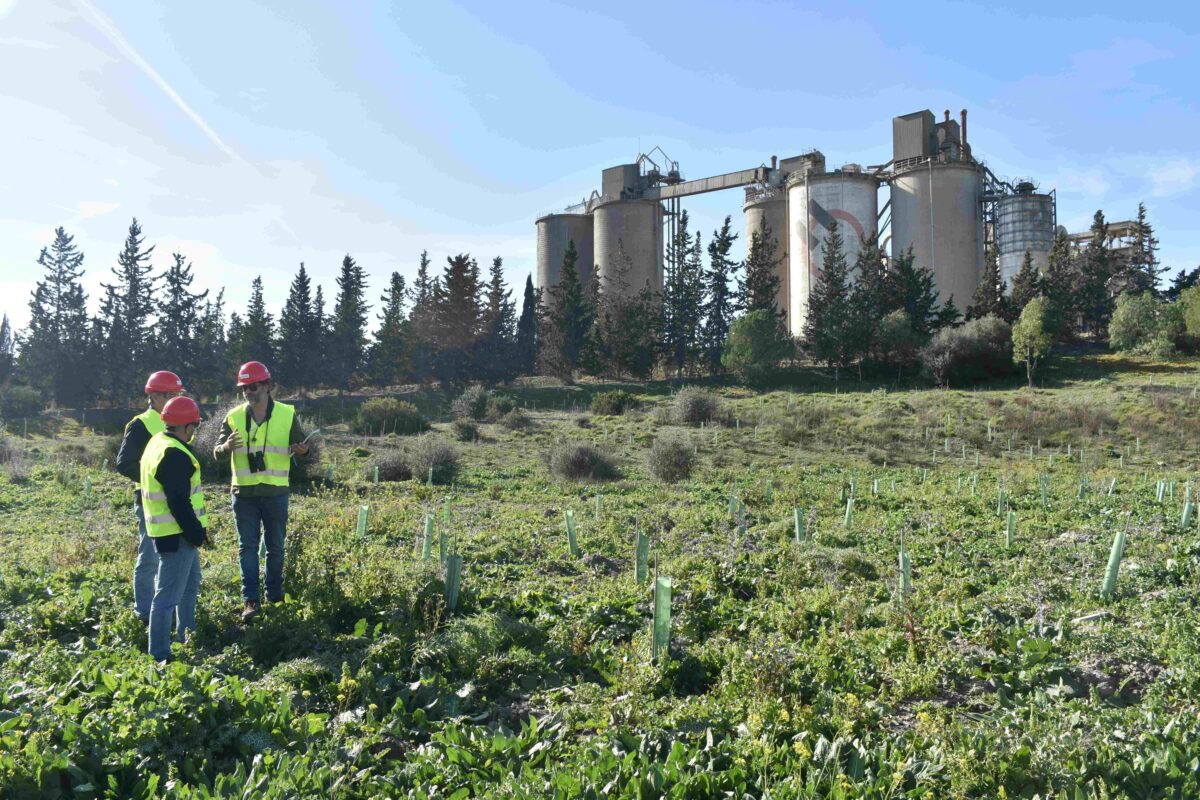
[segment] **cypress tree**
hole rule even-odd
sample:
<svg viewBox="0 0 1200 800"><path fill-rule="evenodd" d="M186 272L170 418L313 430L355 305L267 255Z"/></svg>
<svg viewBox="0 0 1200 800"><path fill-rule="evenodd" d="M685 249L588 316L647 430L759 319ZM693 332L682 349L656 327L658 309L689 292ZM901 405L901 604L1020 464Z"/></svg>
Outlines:
<svg viewBox="0 0 1200 800"><path fill-rule="evenodd" d="M410 290L411 308L410 319L412 366L414 377L423 383L432 377L435 313L433 301L437 280L431 277L429 269L431 261L426 250L421 252L416 278Z"/></svg>
<svg viewBox="0 0 1200 800"><path fill-rule="evenodd" d="M1152 226L1148 223L1145 204L1139 202L1134 228L1134 239L1130 248L1130 257L1126 265L1127 277L1126 286L1128 291L1140 292L1151 291L1156 297L1161 295L1159 286L1164 269L1158 259L1159 240L1154 235Z"/></svg>
<svg viewBox="0 0 1200 800"><path fill-rule="evenodd" d="M1183 269L1172 278L1171 284L1164 293L1165 299L1171 302L1178 300L1183 291L1200 283L1200 266L1191 270Z"/></svg>
<svg viewBox="0 0 1200 800"><path fill-rule="evenodd" d="M681 212L673 247L675 268L666 281L664 304L664 348L679 377L685 368L694 363L699 355L700 337L704 306L704 271L701 258L701 244L699 235L690 235L688 214L686 210Z"/></svg>
<svg viewBox="0 0 1200 800"><path fill-rule="evenodd" d="M1010 322L1012 321L1011 311L1006 296L1007 286L1000 273L998 251L993 247L989 247L985 257L984 269L971 302L966 311L966 320L979 319L989 315L993 315Z"/></svg>
<svg viewBox="0 0 1200 800"><path fill-rule="evenodd" d="M515 348L515 362L518 374L531 375L536 372L538 344L539 291L534 288L531 275L528 275L524 291L521 312L517 325Z"/></svg>
<svg viewBox="0 0 1200 800"><path fill-rule="evenodd" d="M150 338L154 305L152 297L154 280L151 275L153 246L143 249L145 237L135 217L131 223L114 272L114 284L102 284L105 294L101 302L101 329L103 337L102 353L107 373L105 383L110 396L115 401L123 401L141 392L147 364L150 360Z"/></svg>
<svg viewBox="0 0 1200 800"><path fill-rule="evenodd" d="M731 217L727 215L721 228L713 233L713 237L707 248L709 263L705 276L706 285L706 300L703 310L704 318L701 336L703 344L704 358L711 373L720 371L722 350L731 326L735 309L735 298L730 289L730 281L735 275L737 264L729 256L737 235L731 232Z"/></svg>
<svg viewBox="0 0 1200 800"><path fill-rule="evenodd" d="M368 372L371 382L378 386L390 386L404 379L407 374L407 335L408 321L405 314L407 291L405 279L399 272L393 271L388 287L381 297L381 311L378 317L379 326L374 335L374 343L371 347L368 360Z"/></svg>
<svg viewBox="0 0 1200 800"><path fill-rule="evenodd" d="M319 335L313 303L311 278L307 272L305 264L301 262L297 273L290 284L288 296L280 315L274 367L280 382L287 386L301 388L315 385L319 380L313 373L314 359L317 353Z"/></svg>
<svg viewBox="0 0 1200 800"><path fill-rule="evenodd" d="M549 289L550 298L545 308L545 319L539 322L539 357L543 362L543 370L568 382L573 379L573 373L579 366L585 354L592 321L576 269L577 255L574 242L570 241L564 254L559 283Z"/></svg>
<svg viewBox="0 0 1200 800"><path fill-rule="evenodd" d="M201 354L196 342L208 290L195 295L189 291L193 281L192 266L181 253L176 252L172 254L173 262L163 276L163 291L158 301L158 323L155 329L155 363L163 369L175 371L183 378L185 386L190 386Z"/></svg>
<svg viewBox="0 0 1200 800"><path fill-rule="evenodd" d="M326 314L323 287L318 284L314 295L313 306L313 338L314 344L310 361L308 382L314 386L329 386L333 384L333 374L329 362L329 356L332 337L331 318Z"/></svg>
<svg viewBox="0 0 1200 800"><path fill-rule="evenodd" d="M365 361L368 306L365 301L366 284L365 271L348 253L343 260L340 273L336 281L338 288L332 316L328 356L332 382L342 391L361 379L360 371Z"/></svg>
<svg viewBox="0 0 1200 800"><path fill-rule="evenodd" d="M88 379L97 365L89 357L90 337L85 294L79 279L83 273L84 254L77 248L72 237L60 226L49 248L43 248L37 262L46 271L43 279L37 283L30 301L30 321L21 351L20 364L27 382L59 405L76 405L90 399L93 392L92 381Z"/></svg>
<svg viewBox="0 0 1200 800"><path fill-rule="evenodd" d="M764 218L758 231L752 231L746 259L743 265L743 274L738 283L739 294L738 301L739 309L746 312L762 309L770 312L782 320L786 313L776 305L781 282L777 272L778 259L774 257L777 240Z"/></svg>
<svg viewBox="0 0 1200 800"><path fill-rule="evenodd" d="M7 386L12 379L15 367L15 338L7 314L3 314L0 320L0 387Z"/></svg>
<svg viewBox="0 0 1200 800"><path fill-rule="evenodd" d="M1041 295L1041 278L1033 264L1033 259L1030 251L1026 250L1021 268L1014 277L1010 301L1010 306L1013 314L1018 318L1025 307L1033 298Z"/></svg>
<svg viewBox="0 0 1200 800"><path fill-rule="evenodd" d="M885 281L885 290L888 312L900 310L908 314L914 330L923 337L928 337L937 329L953 323L959 315L953 297L949 298L944 307L940 309L932 271L927 268L916 266L911 247L893 260Z"/></svg>
<svg viewBox="0 0 1200 800"><path fill-rule="evenodd" d="M434 315L433 367L434 373L442 386L448 389L458 387L470 380L473 354L481 337L482 310L480 303L480 278L477 262L467 253L448 258L441 279L434 287L433 297Z"/></svg>
<svg viewBox="0 0 1200 800"><path fill-rule="evenodd" d="M1076 282L1075 258L1071 254L1070 245L1065 233L1059 232L1056 236L1049 255L1047 270L1042 280L1042 291L1047 299L1046 324L1053 335L1060 339L1070 335L1074 330L1078 307L1074 293Z"/></svg>
<svg viewBox="0 0 1200 800"><path fill-rule="evenodd" d="M187 388L200 397L216 395L232 387L232 372L241 364L231 364L227 356L228 344L225 333L224 302L224 289L220 289L215 299L206 300L198 324L194 339L196 351L192 363L193 373L185 377Z"/></svg>
<svg viewBox="0 0 1200 800"><path fill-rule="evenodd" d="M256 360L267 364L269 368L275 363L274 352L274 322L272 316L266 310L261 276L257 276L252 282L252 291L245 318L241 319L237 337L231 336L231 346L235 355L234 361L240 364L252 360Z"/></svg>
<svg viewBox="0 0 1200 800"><path fill-rule="evenodd" d="M854 351L865 356L873 350L882 320L895 309L888 308L887 285L887 268L878 240L878 235L874 233L863 241L853 269L854 277L851 292L851 306L853 318L849 335Z"/></svg>
<svg viewBox="0 0 1200 800"><path fill-rule="evenodd" d="M1077 262L1075 277L1074 295L1077 300L1084 331L1093 335L1104 335L1113 309L1113 296L1109 286L1110 280L1124 270L1108 245L1108 226L1102 211L1095 212L1091 229L1091 238Z"/></svg>
<svg viewBox="0 0 1200 800"><path fill-rule="evenodd" d="M503 275L502 259L496 256L491 265L484 298L482 328L483 336L477 356L476 375L490 385L509 381L519 373L514 357L516 349L515 329L516 325L516 309Z"/></svg>
<svg viewBox="0 0 1200 800"><path fill-rule="evenodd" d="M804 329L805 347L815 359L834 367L846 367L855 354L853 331L855 320L848 275L849 269L843 249L843 240L836 221L830 228L824 244L822 270L810 295Z"/></svg>

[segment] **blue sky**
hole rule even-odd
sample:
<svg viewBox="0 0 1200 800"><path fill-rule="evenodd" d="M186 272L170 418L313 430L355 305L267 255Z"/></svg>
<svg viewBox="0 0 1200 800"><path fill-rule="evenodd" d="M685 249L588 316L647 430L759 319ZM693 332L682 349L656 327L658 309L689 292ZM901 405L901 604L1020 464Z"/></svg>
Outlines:
<svg viewBox="0 0 1200 800"><path fill-rule="evenodd" d="M200 288L225 288L232 308L244 307L252 277L262 274L269 304L276 313L301 260L332 295L340 258L348 251L368 269L373 304L393 269L411 277L423 248L441 265L446 256L469 251L483 263L502 255L516 294L535 264L535 217L577 201L599 185L599 171L659 145L693 178L749 167L818 147L831 163L884 163L890 156L891 117L912 111L968 108L972 150L1002 177L1030 176L1059 195L1059 220L1073 230L1085 228L1098 207L1112 220L1131 217L1142 200L1162 242L1161 259L1173 269L1200 265L1200 12L1196 3L623 3L276 3L240 2L175 3L99 0L0 0L0 310L23 326L40 250L62 224L87 253L85 282L94 306L132 216L139 217L161 267L179 250L193 262ZM727 213L740 223L740 195L724 191L685 203L706 238Z"/></svg>

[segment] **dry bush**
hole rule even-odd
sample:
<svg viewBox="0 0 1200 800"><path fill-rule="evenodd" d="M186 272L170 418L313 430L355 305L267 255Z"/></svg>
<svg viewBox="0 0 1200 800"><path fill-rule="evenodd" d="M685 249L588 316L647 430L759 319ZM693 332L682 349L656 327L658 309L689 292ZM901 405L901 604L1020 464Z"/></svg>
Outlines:
<svg viewBox="0 0 1200 800"><path fill-rule="evenodd" d="M451 403L451 413L455 418L464 419L482 420L487 416L488 406L492 394L482 386L470 386Z"/></svg>
<svg viewBox="0 0 1200 800"><path fill-rule="evenodd" d="M674 400L674 419L677 423L694 427L698 427L701 423L710 424L721 419L722 407L716 396L711 393L696 387L685 387L676 396Z"/></svg>
<svg viewBox="0 0 1200 800"><path fill-rule="evenodd" d="M526 430L533 427L533 420L522 409L514 408L500 418L499 424L509 430Z"/></svg>
<svg viewBox="0 0 1200 800"><path fill-rule="evenodd" d="M360 408L352 424L352 431L359 435L381 435L389 433L408 435L421 433L429 429L429 424L413 403L388 397L368 399Z"/></svg>
<svg viewBox="0 0 1200 800"><path fill-rule="evenodd" d="M393 482L410 480L413 476L406 454L400 451L390 451L381 456L371 465L366 468L365 476L367 480L373 480L375 467L379 469L379 481L384 482Z"/></svg>
<svg viewBox="0 0 1200 800"><path fill-rule="evenodd" d="M591 414L616 416L622 414L636 404L636 398L628 392L621 390L616 390L599 393L592 398L590 406Z"/></svg>
<svg viewBox="0 0 1200 800"><path fill-rule="evenodd" d="M457 440L461 442L472 442L476 440L478 436L478 426L473 422L467 419L455 419L452 424L452 430Z"/></svg>
<svg viewBox="0 0 1200 800"><path fill-rule="evenodd" d="M437 484L451 484L459 472L458 455L457 450L450 442L439 436L430 433L419 436L404 448L405 461L414 477L421 481L428 481L431 468L433 482Z"/></svg>
<svg viewBox="0 0 1200 800"><path fill-rule="evenodd" d="M580 481L602 481L616 479L619 475L619 471L610 457L591 443L583 442L565 442L552 447L548 456L548 468L553 475L561 479Z"/></svg>
<svg viewBox="0 0 1200 800"><path fill-rule="evenodd" d="M686 440L679 436L671 434L667 434L657 437L648 453L647 462L650 473L659 480L671 483L690 477L694 464L693 448Z"/></svg>

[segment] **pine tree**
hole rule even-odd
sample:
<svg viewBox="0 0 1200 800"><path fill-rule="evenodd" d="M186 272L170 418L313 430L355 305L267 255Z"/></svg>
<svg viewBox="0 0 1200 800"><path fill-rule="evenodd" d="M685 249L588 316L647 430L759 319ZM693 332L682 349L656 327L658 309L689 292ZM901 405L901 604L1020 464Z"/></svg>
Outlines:
<svg viewBox="0 0 1200 800"><path fill-rule="evenodd" d="M111 399L121 401L140 393L149 359L154 306L150 258L154 250L153 246L143 249L145 237L135 217L131 223L114 272L114 284L102 284L105 294L101 302L101 312L103 341L102 352L107 373L105 383Z"/></svg>
<svg viewBox="0 0 1200 800"><path fill-rule="evenodd" d="M1018 318L1025 307L1033 298L1041 295L1041 278L1033 264L1032 252L1026 250L1021 268L1014 277L1010 301L1011 312Z"/></svg>
<svg viewBox="0 0 1200 800"><path fill-rule="evenodd" d="M501 257L495 257L492 263L486 288L483 308L482 329L483 336L477 355L475 372L477 376L490 385L509 381L519 373L514 358L516 350L515 328L516 324L516 309L511 297L512 293L504 279Z"/></svg>
<svg viewBox="0 0 1200 800"><path fill-rule="evenodd" d="M777 240L764 218L760 230L751 232L749 246L746 259L743 265L743 274L738 283L738 308L745 312L763 309L782 319L787 313L776 305L781 283L777 270L778 260L774 255L777 245Z"/></svg>
<svg viewBox="0 0 1200 800"><path fill-rule="evenodd" d="M360 372L365 360L368 306L365 301L366 284L365 271L348 253L344 258L339 276L336 281L338 289L331 321L331 335L327 356L330 360L331 376L334 384L341 390L348 389L361 378Z"/></svg>
<svg viewBox="0 0 1200 800"><path fill-rule="evenodd" d="M433 370L440 384L447 389L459 387L470 380L474 351L481 337L482 308L480 302L481 285L477 262L468 254L460 254L449 258L440 280L434 287L433 298L434 315Z"/></svg>
<svg viewBox="0 0 1200 800"><path fill-rule="evenodd" d="M573 241L570 241L564 254L559 283L549 289L549 299L545 306L544 319L539 321L539 356L544 371L569 382L585 355L592 321L576 268L577 254Z"/></svg>
<svg viewBox="0 0 1200 800"><path fill-rule="evenodd" d="M830 228L824 244L822 270L810 295L804 329L805 346L815 359L835 367L847 367L854 355L853 329L855 318L849 282L849 270L844 251L842 234L835 222Z"/></svg>
<svg viewBox="0 0 1200 800"><path fill-rule="evenodd" d="M1066 234L1060 231L1056 236L1051 248L1046 273L1042 279L1042 293L1047 299L1046 324L1053 335L1060 339L1072 334L1078 314L1078 306L1074 292L1077 281L1074 260Z"/></svg>
<svg viewBox="0 0 1200 800"><path fill-rule="evenodd" d="M315 344L310 358L309 381L313 387L334 385L333 370L329 359L332 337L332 321L330 316L326 314L323 287L318 284L313 301L313 327Z"/></svg>
<svg viewBox="0 0 1200 800"><path fill-rule="evenodd" d="M197 338L208 290L195 295L189 291L193 281L192 266L181 253L172 253L173 263L162 277L163 290L157 304L158 320L154 334L155 363L163 369L174 371L183 378L185 386L189 386L196 372L197 361L201 353L197 345Z"/></svg>
<svg viewBox="0 0 1200 800"><path fill-rule="evenodd" d="M709 265L704 277L706 282L706 300L703 311L704 319L701 335L705 360L710 371L715 373L721 369L721 355L735 313L735 299L730 288L730 281L735 275L737 264L729 256L737 235L731 232L731 217L727 215L720 230L714 231L712 240L708 244Z"/></svg>
<svg viewBox="0 0 1200 800"><path fill-rule="evenodd" d="M971 302L966 311L966 320L982 318L991 315L1012 322L1011 311L1006 295L1007 286L1001 275L999 265L999 252L993 247L989 247L985 257L984 269Z"/></svg>
<svg viewBox="0 0 1200 800"><path fill-rule="evenodd" d="M531 275L529 275L525 286L520 317L517 323L515 347L515 363L518 375L533 375L537 369L539 303L540 293L534 288Z"/></svg>
<svg viewBox="0 0 1200 800"><path fill-rule="evenodd" d="M374 334L374 343L371 347L368 362L368 373L372 384L384 387L400 382L407 376L408 320L405 313L407 295L406 282L399 272L393 271L389 285L381 297L381 312L378 317L379 327Z"/></svg>
<svg viewBox="0 0 1200 800"><path fill-rule="evenodd" d="M245 318L241 319L236 339L230 335L230 343L235 362L239 364L254 360L267 364L269 369L274 363L274 319L266 310L261 276L257 276L252 282L252 291Z"/></svg>
<svg viewBox="0 0 1200 800"><path fill-rule="evenodd" d="M312 282L302 261L297 272L290 285L289 293L280 315L274 369L278 380L286 386L299 388L315 386L320 379L313 374L314 360L319 344L319 335L312 295Z"/></svg>
<svg viewBox="0 0 1200 800"><path fill-rule="evenodd" d="M7 314L3 314L0 324L0 387L6 387L12 379L15 367L15 338Z"/></svg>
<svg viewBox="0 0 1200 800"><path fill-rule="evenodd" d="M1145 203L1139 203L1134 229L1134 239L1130 248L1130 258L1125 266L1127 273L1126 290L1137 292L1151 291L1157 298L1160 294L1159 286L1164 269L1158 259L1157 252L1160 245L1147 218Z"/></svg>
<svg viewBox="0 0 1200 800"><path fill-rule="evenodd" d="M73 238L60 226L51 247L42 250L37 262L46 271L43 279L36 284L30 303L31 314L20 356L20 365L28 383L59 404L72 406L91 399L93 387L87 377L94 372L94 364L88 359L89 331L85 294L80 283L84 254L75 247Z"/></svg>
<svg viewBox="0 0 1200 800"><path fill-rule="evenodd" d="M678 376L682 375L684 368L695 362L699 355L700 337L704 306L704 271L701 258L701 244L699 235L692 236L688 229L689 221L688 214L685 209L680 215L677 231L671 246L675 268L668 277L664 289L664 349Z"/></svg>

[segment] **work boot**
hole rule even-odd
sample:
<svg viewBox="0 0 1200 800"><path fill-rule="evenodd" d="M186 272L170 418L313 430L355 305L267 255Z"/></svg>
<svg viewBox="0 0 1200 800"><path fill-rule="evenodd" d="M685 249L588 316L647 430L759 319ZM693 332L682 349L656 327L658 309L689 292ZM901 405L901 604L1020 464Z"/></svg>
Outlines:
<svg viewBox="0 0 1200 800"><path fill-rule="evenodd" d="M267 599L267 603L271 605L277 604L281 604L285 602L285 599L283 595L274 597L268 596Z"/></svg>
<svg viewBox="0 0 1200 800"><path fill-rule="evenodd" d="M241 615L241 619L244 624L252 620L259 612L260 608L258 600L246 600Z"/></svg>

